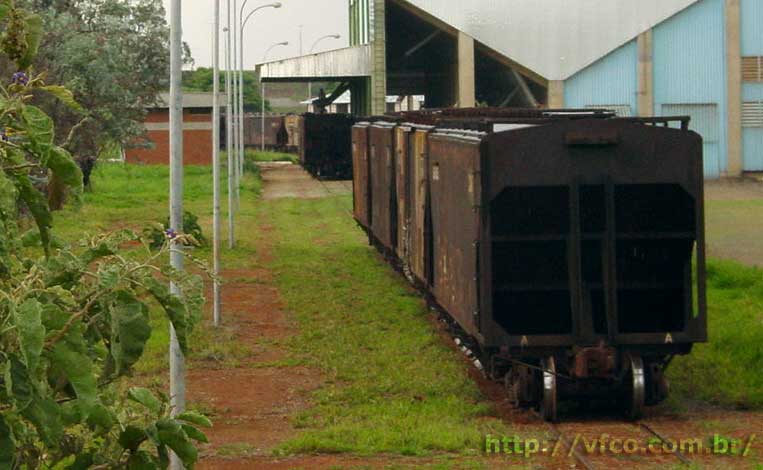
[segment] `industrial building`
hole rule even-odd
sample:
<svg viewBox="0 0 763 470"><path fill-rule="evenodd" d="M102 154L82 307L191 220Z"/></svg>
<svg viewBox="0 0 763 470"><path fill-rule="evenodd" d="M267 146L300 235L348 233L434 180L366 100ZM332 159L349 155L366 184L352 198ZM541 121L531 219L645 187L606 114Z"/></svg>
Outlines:
<svg viewBox="0 0 763 470"><path fill-rule="evenodd" d="M363 115L385 113L387 95L425 95L427 107L520 106L611 108L624 116L648 116L691 115L692 127L705 138L705 173L708 178L763 171L763 27L763 0L559 0L539 2L535 0L471 0L465 3L440 0L349 0L350 47L260 65L264 82L336 80L344 84L327 100L331 101L349 89L352 93L352 113Z"/></svg>
<svg viewBox="0 0 763 470"><path fill-rule="evenodd" d="M386 112L394 112L417 111L423 108L425 103L425 99L424 95L406 96L387 95L386 100ZM346 114L350 113L352 102L352 96L349 90L334 100L325 108L325 112L329 113ZM300 102L300 104L306 105L308 113L317 113L321 111L316 104L321 99L318 97L314 97L308 100Z"/></svg>

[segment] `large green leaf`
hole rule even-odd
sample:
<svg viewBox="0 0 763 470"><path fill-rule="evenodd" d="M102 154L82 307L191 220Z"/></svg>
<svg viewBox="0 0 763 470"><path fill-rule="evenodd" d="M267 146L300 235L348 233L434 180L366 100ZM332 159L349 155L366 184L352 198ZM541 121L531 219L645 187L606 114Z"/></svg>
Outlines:
<svg viewBox="0 0 763 470"><path fill-rule="evenodd" d="M43 344L45 336L45 329L41 322L42 306L37 300L30 299L16 309L14 317L19 338L21 350L27 368L30 375L34 376L37 365L43 348Z"/></svg>
<svg viewBox="0 0 763 470"><path fill-rule="evenodd" d="M54 134L54 125L52 119L43 111L39 107L28 105L23 108L22 117L27 127L28 137L36 143L49 146L53 144Z"/></svg>
<svg viewBox="0 0 763 470"><path fill-rule="evenodd" d="M184 421L198 426L207 427L211 427L212 423L207 417L197 412L193 411L186 411L175 416L175 419L179 421Z"/></svg>
<svg viewBox="0 0 763 470"><path fill-rule="evenodd" d="M11 398L15 405L16 409L22 412L32 405L36 396L34 385L26 367L20 358L14 354L9 354L7 365L4 376L7 394Z"/></svg>
<svg viewBox="0 0 763 470"><path fill-rule="evenodd" d="M120 291L115 295L111 316L112 327L111 352L116 365L116 372L119 376L129 370L142 356L146 343L151 335L151 327L149 321L149 314L147 306L128 291Z"/></svg>
<svg viewBox="0 0 763 470"><path fill-rule="evenodd" d="M41 90L45 91L59 99L59 100L70 108L77 111L82 111L83 109L81 105L76 101L73 94L70 90L65 87L57 85L48 85L38 88Z"/></svg>
<svg viewBox="0 0 763 470"><path fill-rule="evenodd" d="M187 354L187 337L190 331L190 318L189 313L181 299L177 296L171 293L168 287L154 279L150 279L146 283L149 290L156 300L160 303L167 314L175 330L181 350Z"/></svg>
<svg viewBox="0 0 763 470"><path fill-rule="evenodd" d="M22 416L31 422L35 427L42 441L48 446L55 448L60 444L60 440L63 435L63 426L61 420L61 412L60 407L56 402L49 398L36 398L32 404L23 411Z"/></svg>
<svg viewBox="0 0 763 470"><path fill-rule="evenodd" d="M17 65L19 70L26 70L32 63L37 54L43 34L43 22L41 16L34 14L29 14L24 18L26 23L25 32L27 47L25 54L18 60Z"/></svg>
<svg viewBox="0 0 763 470"><path fill-rule="evenodd" d="M11 434L11 430L2 415L0 415L0 469L12 469L15 452L15 445Z"/></svg>
<svg viewBox="0 0 763 470"><path fill-rule="evenodd" d="M135 452L139 448L142 443L148 439L148 437L143 429L133 425L128 425L119 435L118 441L121 447L131 452Z"/></svg>
<svg viewBox="0 0 763 470"><path fill-rule="evenodd" d="M47 201L43 195L35 188L28 176L24 175L17 175L13 177L20 196L32 214L40 232L41 241L46 254L49 255L50 251L50 230L52 226L52 218Z"/></svg>
<svg viewBox="0 0 763 470"><path fill-rule="evenodd" d="M48 157L46 161L46 166L68 187L78 191L82 190L83 182L83 175L81 170L68 151L60 147L52 146L48 153Z"/></svg>
<svg viewBox="0 0 763 470"><path fill-rule="evenodd" d="M168 447L173 450L185 465L191 466L197 461L198 457L197 449L190 440L180 424L174 420L166 419L161 419L156 424L159 440Z"/></svg>
<svg viewBox="0 0 763 470"><path fill-rule="evenodd" d="M156 398L150 390L138 387L133 387L128 392L128 398L142 405L151 411L157 414L161 413L162 406L161 402Z"/></svg>
<svg viewBox="0 0 763 470"><path fill-rule="evenodd" d="M48 356L51 363L51 369L65 376L74 389L77 397L86 407L95 404L97 397L97 384L93 369L93 364L90 358L81 350L81 346L75 341L70 341L69 338L75 335L71 335L55 344Z"/></svg>

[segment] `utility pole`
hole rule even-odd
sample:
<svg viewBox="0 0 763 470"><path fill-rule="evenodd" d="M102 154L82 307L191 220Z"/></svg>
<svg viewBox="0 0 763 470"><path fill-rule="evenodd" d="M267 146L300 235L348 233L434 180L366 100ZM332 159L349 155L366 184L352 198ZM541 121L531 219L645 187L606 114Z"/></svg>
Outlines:
<svg viewBox="0 0 763 470"><path fill-rule="evenodd" d="M234 155L233 142L233 103L232 82L231 69L232 71L231 56L231 0L227 0L227 17L226 40L226 93L227 97L226 110L226 143L228 183L228 245L231 250L235 247L235 213L234 190L235 178L233 160Z"/></svg>
<svg viewBox="0 0 763 470"><path fill-rule="evenodd" d="M182 84L182 23L181 0L171 0L170 12L170 156L170 229L177 233L183 233L183 107ZM174 326L170 323L170 345L169 349L171 414L174 416L185 411L185 367L183 353L180 347ZM170 265L179 272L183 270L182 244L171 239ZM171 470L180 470L184 467L177 455L171 453ZM172 295L182 295L178 286L173 282L170 287Z"/></svg>
<svg viewBox="0 0 763 470"><path fill-rule="evenodd" d="M242 11L239 17L240 22L239 35L239 53L240 59L239 63L240 67L239 74L239 131L238 135L239 139L239 158L238 162L239 166L239 174L241 178L243 175L243 167L245 155L244 128L244 81L243 77L244 71L244 51L243 33L244 29L243 20L243 4L242 6ZM236 198L240 198L239 193ZM240 189L237 186L237 191Z"/></svg>
<svg viewBox="0 0 763 470"><path fill-rule="evenodd" d="M220 0L214 0L213 62L213 153L212 158L213 162L213 271L214 275L213 296L213 322L215 326L220 326L221 320L221 297L219 277L220 273L220 237L221 231L220 208L220 197L221 193L220 182L220 105L219 101L220 87L219 53L220 13Z"/></svg>
<svg viewBox="0 0 763 470"><path fill-rule="evenodd" d="M233 130L234 166L235 184L232 189L234 192L235 210L238 211L240 202L238 196L239 196L240 178L238 159L239 153L238 124L238 81L236 76L238 57L237 51L239 46L238 41L237 26L239 25L238 8L238 4L237 0L233 0L232 51L232 59L233 73L232 77L233 83Z"/></svg>

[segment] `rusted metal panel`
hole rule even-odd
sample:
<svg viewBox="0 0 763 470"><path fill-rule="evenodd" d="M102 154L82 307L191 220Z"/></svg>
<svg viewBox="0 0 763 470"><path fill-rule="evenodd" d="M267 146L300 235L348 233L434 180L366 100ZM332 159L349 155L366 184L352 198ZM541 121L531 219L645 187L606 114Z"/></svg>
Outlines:
<svg viewBox="0 0 763 470"><path fill-rule="evenodd" d="M383 247L390 253L395 253L397 244L397 220L395 180L395 123L383 122L379 121L371 125L369 129L369 153L371 173L372 207L371 223L374 236Z"/></svg>
<svg viewBox="0 0 763 470"><path fill-rule="evenodd" d="M433 128L429 126L414 126L409 138L410 146L409 159L411 163L409 177L410 196L409 205L411 209L410 226L410 244L409 263L412 274L422 285L429 285L429 279L428 270L430 253L428 248L431 237L431 231L429 211L429 189L428 140Z"/></svg>
<svg viewBox="0 0 763 470"><path fill-rule="evenodd" d="M264 134L265 138L265 147L271 150L280 148L280 144L284 139L280 134L286 131L283 126L284 120L284 116L280 115L265 115L265 130ZM262 123L263 117L260 115L247 115L244 119L244 142L246 146L257 147L262 146Z"/></svg>
<svg viewBox="0 0 763 470"><path fill-rule="evenodd" d="M479 278L480 207L482 190L480 181L481 137L475 134L444 133L440 131L432 134L429 139L429 173L431 193L432 250L434 257L432 292L435 299L469 334L476 336L480 335L478 322L480 305L478 282Z"/></svg>
<svg viewBox="0 0 763 470"><path fill-rule="evenodd" d="M359 122L352 128L353 179L353 208L354 217L359 224L367 230L371 228L371 212L372 194L371 190L369 166L370 162L369 157L369 151L368 130L371 123L365 122Z"/></svg>
<svg viewBox="0 0 763 470"><path fill-rule="evenodd" d="M395 180L397 215L397 241L396 252L399 259L403 262L404 266L409 266L410 239L409 235L410 231L410 183L409 179L410 169L410 135L413 129L408 126L401 125L395 128L395 149L396 153L395 164Z"/></svg>
<svg viewBox="0 0 763 470"><path fill-rule="evenodd" d="M486 347L512 346L528 351L549 346L595 345L602 340L614 345L679 348L706 339L702 145L701 137L692 132L648 125L635 120L611 119L603 120L569 120L490 135L486 138L485 199L491 230L483 235L483 243L489 243L493 250L483 250L481 278L493 281L481 284L481 293L492 301L492 311L482 317ZM692 250L697 249L697 293L692 282ZM698 306L695 310L690 299L696 295Z"/></svg>
<svg viewBox="0 0 763 470"><path fill-rule="evenodd" d="M352 127L356 119L349 115L337 114L308 114L303 115L301 122L302 126L301 133L300 160L303 167L315 177L333 179L348 179L352 177Z"/></svg>

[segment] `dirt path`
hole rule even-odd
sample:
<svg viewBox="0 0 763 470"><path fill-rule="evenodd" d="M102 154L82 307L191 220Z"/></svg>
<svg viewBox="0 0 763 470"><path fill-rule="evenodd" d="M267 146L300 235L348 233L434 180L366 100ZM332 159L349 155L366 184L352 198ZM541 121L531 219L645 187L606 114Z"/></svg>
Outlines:
<svg viewBox="0 0 763 470"><path fill-rule="evenodd" d="M263 199L267 200L287 198L313 199L342 194L352 194L352 181L320 181L313 178L303 169L297 165L277 163L259 163L264 183Z"/></svg>

